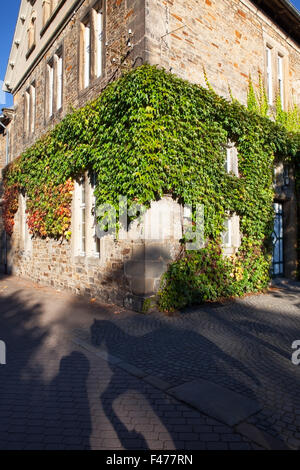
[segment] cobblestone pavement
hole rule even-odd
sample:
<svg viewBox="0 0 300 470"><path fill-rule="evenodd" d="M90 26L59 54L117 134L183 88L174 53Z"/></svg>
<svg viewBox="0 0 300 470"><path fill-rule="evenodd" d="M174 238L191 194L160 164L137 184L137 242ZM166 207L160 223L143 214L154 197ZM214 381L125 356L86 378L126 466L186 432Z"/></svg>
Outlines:
<svg viewBox="0 0 300 470"><path fill-rule="evenodd" d="M82 339L91 340L100 347L153 375L161 378L174 385L201 378L221 385L257 401L262 405L263 410L247 420L258 428L283 441L291 448L300 449L300 366L295 366L291 360L293 342L300 339L300 283L279 282L277 288L264 295L251 296L221 305L203 306L189 309L175 316L168 317L157 314L145 315L122 312L116 316L95 320L91 328L76 332Z"/></svg>
<svg viewBox="0 0 300 470"><path fill-rule="evenodd" d="M0 339L6 342L6 365L0 365L0 449L190 449L260 449L258 446L230 428L176 400L160 390L76 345L70 339L70 332L75 330L83 336L90 336L90 329L99 327L100 321L107 336L103 337L108 350L116 349L135 363L141 364L157 374L182 381L194 375L195 369L190 367L183 376L183 369L195 352L191 356L190 349L199 348L196 340L187 345L186 341L190 341L189 330L202 317L202 313L190 312L181 319L151 318L128 312L120 312L116 307L99 305L47 288L40 287L30 282L11 277L0 277ZM232 376L228 361L216 344L212 351L204 348L213 342L211 338L207 340L197 354L215 363L215 374L220 370L221 361L227 372L226 378ZM170 339L181 331L182 342L178 344ZM122 343L130 339L126 349L134 348L135 354L127 352ZM155 365L158 351L162 357L159 366ZM172 357L181 358L178 364L171 364ZM149 353L150 360L143 351L142 342ZM206 310L206 316L213 315L215 310ZM240 368L241 373L247 376L245 368ZM208 359L213 352L215 358ZM120 343L113 345L117 339Z"/></svg>

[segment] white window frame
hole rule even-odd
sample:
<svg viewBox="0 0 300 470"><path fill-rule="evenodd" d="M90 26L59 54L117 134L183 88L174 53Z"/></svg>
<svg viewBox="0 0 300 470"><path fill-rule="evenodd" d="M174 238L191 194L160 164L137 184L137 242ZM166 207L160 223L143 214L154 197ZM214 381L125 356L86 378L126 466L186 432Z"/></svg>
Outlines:
<svg viewBox="0 0 300 470"><path fill-rule="evenodd" d="M92 215L91 222L92 236L93 240L92 244L92 248L91 252L92 256L99 258L101 249L100 246L100 241L96 233L97 220L96 211L96 198L94 192L96 185L96 174L93 172L91 176L90 190L91 212L91 217Z"/></svg>
<svg viewBox="0 0 300 470"><path fill-rule="evenodd" d="M232 151L231 147L226 147L226 162L225 164L226 172L229 173L232 171Z"/></svg>
<svg viewBox="0 0 300 470"><path fill-rule="evenodd" d="M99 8L96 12L96 66L96 76L97 78L101 76L103 71L102 69L103 53L103 13L101 8Z"/></svg>
<svg viewBox="0 0 300 470"><path fill-rule="evenodd" d="M53 105L54 85L54 61L52 60L47 64L48 76L48 116L50 119L53 115Z"/></svg>
<svg viewBox="0 0 300 470"><path fill-rule="evenodd" d="M62 52L58 52L55 54L56 74L56 111L59 111L62 107L62 102L63 82L63 65Z"/></svg>
<svg viewBox="0 0 300 470"><path fill-rule="evenodd" d="M284 83L283 64L284 57L280 54L278 54L277 59L277 64L278 68L277 73L278 71L278 90L280 97L282 109L284 109Z"/></svg>
<svg viewBox="0 0 300 470"><path fill-rule="evenodd" d="M86 190L86 180L84 176L79 183L79 256L86 256L87 246L87 235L86 237L87 232L86 227L87 229L87 225ZM84 212L84 218L83 215L83 210Z"/></svg>
<svg viewBox="0 0 300 470"><path fill-rule="evenodd" d="M25 92L25 132L27 136L29 135L30 127L30 88L28 88Z"/></svg>
<svg viewBox="0 0 300 470"><path fill-rule="evenodd" d="M35 126L36 110L36 88L34 82L30 87L30 104L31 102L30 111L30 130L32 134L35 130Z"/></svg>
<svg viewBox="0 0 300 470"><path fill-rule="evenodd" d="M266 59L267 79L267 92L268 104L271 105L273 104L273 79L272 58L272 47L268 45L266 45Z"/></svg>
<svg viewBox="0 0 300 470"><path fill-rule="evenodd" d="M224 166L225 170L228 174L232 172L235 176L239 177L238 166L238 154L237 149L234 144L229 141L226 145L222 145L225 150L225 157Z"/></svg>
<svg viewBox="0 0 300 470"><path fill-rule="evenodd" d="M91 58L91 23L90 19L83 23L83 88L87 88L89 86L90 82L90 78Z"/></svg>
<svg viewBox="0 0 300 470"><path fill-rule="evenodd" d="M21 210L20 212L21 220L21 224L20 231L22 248L24 252L24 253L28 253L31 251L32 245L32 240L30 235L28 226L27 221L26 211L27 201L27 197L22 195L20 195L21 202L20 206Z"/></svg>
<svg viewBox="0 0 300 470"><path fill-rule="evenodd" d="M95 212L96 200L94 193L95 184L93 180L93 176L88 177L87 173L75 184L74 203L74 211L73 209L74 218L73 222L74 226L73 232L74 236L74 252L76 256L95 258L100 258L101 250L100 240L96 237L96 216Z"/></svg>
<svg viewBox="0 0 300 470"><path fill-rule="evenodd" d="M228 215L224 222L224 231L222 235L223 245L226 248L231 248L232 246L232 221L230 216ZM225 241L226 239L227 237L227 241Z"/></svg>

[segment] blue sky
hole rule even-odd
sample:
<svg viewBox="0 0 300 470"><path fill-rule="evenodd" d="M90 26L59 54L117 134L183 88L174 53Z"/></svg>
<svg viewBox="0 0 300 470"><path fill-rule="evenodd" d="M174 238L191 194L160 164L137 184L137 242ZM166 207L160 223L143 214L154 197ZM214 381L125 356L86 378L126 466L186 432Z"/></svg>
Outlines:
<svg viewBox="0 0 300 470"><path fill-rule="evenodd" d="M8 59L13 36L14 32L15 25L18 13L21 0L10 0L7 2L2 2L1 9L0 32L0 80L4 80L5 73ZM12 100L10 95L6 94L6 103L0 103L0 107L4 105L8 106L12 105ZM300 12L300 0L292 0L292 2L298 9Z"/></svg>
<svg viewBox="0 0 300 470"><path fill-rule="evenodd" d="M4 80L7 64L14 32L15 26L20 5L21 1L19 0L10 0L6 2L2 2L1 8L0 25L0 80ZM0 107L12 105L12 100L10 96L5 92L6 98L6 103L0 103Z"/></svg>

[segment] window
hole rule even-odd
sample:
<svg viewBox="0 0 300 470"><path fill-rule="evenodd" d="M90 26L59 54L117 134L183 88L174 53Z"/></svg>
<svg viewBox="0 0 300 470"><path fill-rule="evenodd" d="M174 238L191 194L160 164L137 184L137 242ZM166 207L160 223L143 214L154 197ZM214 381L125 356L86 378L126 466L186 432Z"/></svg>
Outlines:
<svg viewBox="0 0 300 470"><path fill-rule="evenodd" d="M223 253L230 256L230 255L234 254L241 244L240 223L239 216L235 214L231 215L229 212L226 214L226 218L224 222L224 229L222 235L222 239Z"/></svg>
<svg viewBox="0 0 300 470"><path fill-rule="evenodd" d="M51 15L51 0L44 0L42 5L43 11L43 25L45 25L50 17Z"/></svg>
<svg viewBox="0 0 300 470"><path fill-rule="evenodd" d="M270 46L266 46L266 58L267 78L267 92L268 104L271 105L273 104L273 92L272 83L273 79L272 74L272 50Z"/></svg>
<svg viewBox="0 0 300 470"><path fill-rule="evenodd" d="M97 10L99 11L96 11L96 47L97 61L96 68L97 66L96 72L96 76L99 77L102 75L102 43L103 37L102 39L103 33L103 14L101 10Z"/></svg>
<svg viewBox="0 0 300 470"><path fill-rule="evenodd" d="M28 57L33 49L35 45L36 27L36 15L34 11L31 16L29 26L27 32L27 42L28 42L27 46L28 50L27 54L29 54L25 57Z"/></svg>
<svg viewBox="0 0 300 470"><path fill-rule="evenodd" d="M96 232L97 219L96 212L96 198L94 194L95 186L96 188L96 183L97 181L95 172L93 172L91 176L91 205L92 211L91 209L92 217L92 227L91 225L93 241L92 252L95 256L99 256L100 252L100 239L97 237Z"/></svg>
<svg viewBox="0 0 300 470"><path fill-rule="evenodd" d="M103 19L102 2L99 2L93 7L89 13L81 23L80 44L80 88L84 89L88 87L93 79L101 76L103 72Z"/></svg>
<svg viewBox="0 0 300 470"><path fill-rule="evenodd" d="M60 48L49 61L47 65L47 113L49 119L54 115L54 113L62 109L63 101L63 63L62 48Z"/></svg>
<svg viewBox="0 0 300 470"><path fill-rule="evenodd" d="M35 122L36 104L36 99L35 84L32 84L30 88L30 102L31 100L30 107L30 132L33 133L35 129Z"/></svg>
<svg viewBox="0 0 300 470"><path fill-rule="evenodd" d="M64 4L66 0L43 0L42 5L42 11L43 15L42 28L40 32L40 36L42 37L48 28L52 21L58 13L60 7Z"/></svg>
<svg viewBox="0 0 300 470"><path fill-rule="evenodd" d="M53 60L50 62L49 62L47 66L48 70L48 117L51 117L53 114L53 97L54 77L54 67Z"/></svg>
<svg viewBox="0 0 300 470"><path fill-rule="evenodd" d="M224 231L222 234L222 239L224 247L231 247L232 243L232 223L231 218L227 217L224 223Z"/></svg>
<svg viewBox="0 0 300 470"><path fill-rule="evenodd" d="M225 171L228 173L232 173L236 175L237 176L239 176L238 171L238 155L236 147L232 143L228 142L228 144L224 146L225 159L224 163Z"/></svg>
<svg viewBox="0 0 300 470"><path fill-rule="evenodd" d="M26 198L26 196L21 195L20 198L20 242L21 248L25 253L30 251L32 246L32 242L27 223Z"/></svg>
<svg viewBox="0 0 300 470"><path fill-rule="evenodd" d="M284 91L283 72L283 56L282 56L279 54L277 58L277 65L278 71L277 69L278 83L278 91L280 98L282 108L284 108Z"/></svg>
<svg viewBox="0 0 300 470"><path fill-rule="evenodd" d="M24 122L25 134L28 135L29 135L30 117L30 92L28 88L25 93L25 117Z"/></svg>
<svg viewBox="0 0 300 470"><path fill-rule="evenodd" d="M85 182L85 178L83 177L80 182L79 184L80 190L80 194L79 198L80 202L80 221L79 225L80 241L80 253L83 257L84 256L86 252L86 197Z"/></svg>
<svg viewBox="0 0 300 470"><path fill-rule="evenodd" d="M25 92L25 102L24 106L25 110L24 115L24 128L25 136L28 136L27 137L35 131L35 124L36 102L36 96L35 83L32 83L27 89Z"/></svg>
<svg viewBox="0 0 300 470"><path fill-rule="evenodd" d="M63 72L62 67L62 56L61 51L55 55L56 69L56 110L60 110L62 106L62 79L63 81L62 72Z"/></svg>
<svg viewBox="0 0 300 470"><path fill-rule="evenodd" d="M75 218L74 222L76 227L74 232L75 238L75 251L80 256L99 257L100 253L100 241L96 235L96 218L94 188L95 188L96 180L94 173L89 180L87 177L82 177L79 182L75 186L75 202L74 200L75 207L74 214Z"/></svg>
<svg viewBox="0 0 300 470"><path fill-rule="evenodd" d="M273 276L280 275L284 274L284 257L283 234L283 204L275 202L274 205L275 216L274 221L274 226L272 236L273 247L272 260L272 266Z"/></svg>
<svg viewBox="0 0 300 470"><path fill-rule="evenodd" d="M43 7L43 26L45 26L45 25L55 10L59 2L59 0L44 0L42 5Z"/></svg>
<svg viewBox="0 0 300 470"><path fill-rule="evenodd" d="M84 80L83 84L84 88L88 87L90 82L90 74L91 54L90 39L91 33L90 22L87 22L84 26L84 30L83 36L84 34L84 49L83 53L84 71Z"/></svg>

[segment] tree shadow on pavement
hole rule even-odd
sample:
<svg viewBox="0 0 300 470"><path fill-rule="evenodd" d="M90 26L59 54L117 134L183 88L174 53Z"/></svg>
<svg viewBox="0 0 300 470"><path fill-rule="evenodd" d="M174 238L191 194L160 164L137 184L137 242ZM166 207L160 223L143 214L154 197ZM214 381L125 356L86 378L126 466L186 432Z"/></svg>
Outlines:
<svg viewBox="0 0 300 470"><path fill-rule="evenodd" d="M44 346L49 338L49 332L46 326L42 327L43 306L32 299L28 302L22 290L7 294L5 290L0 294L0 337L6 344L6 364L0 366L0 449L70 449L78 447L88 449L91 430L91 421L86 386L86 382L89 369L89 362L85 355L74 351L61 358L61 355L51 354L51 347L46 352ZM80 413L85 423L86 437L78 436L78 428L80 424L74 417L74 407L77 397L80 397ZM51 368L56 371L50 380L44 377Z"/></svg>

